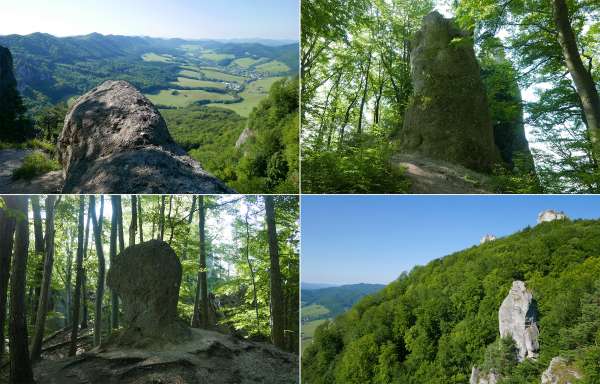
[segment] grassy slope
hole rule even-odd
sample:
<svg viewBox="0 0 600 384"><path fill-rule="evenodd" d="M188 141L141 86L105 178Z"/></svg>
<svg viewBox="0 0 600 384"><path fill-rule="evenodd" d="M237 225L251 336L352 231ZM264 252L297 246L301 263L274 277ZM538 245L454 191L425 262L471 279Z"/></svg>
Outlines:
<svg viewBox="0 0 600 384"><path fill-rule="evenodd" d="M224 105L220 104L212 104L212 105L226 108L235 112L244 117L248 117L252 111L268 94L269 90L273 83L282 78L280 77L271 77L255 81L247 84L245 89L239 94L243 99L243 101L239 103L229 104Z"/></svg>

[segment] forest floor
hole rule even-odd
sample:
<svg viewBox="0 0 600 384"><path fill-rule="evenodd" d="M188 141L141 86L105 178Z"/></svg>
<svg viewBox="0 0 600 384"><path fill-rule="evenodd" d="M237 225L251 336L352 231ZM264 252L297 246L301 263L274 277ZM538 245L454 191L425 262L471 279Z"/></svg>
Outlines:
<svg viewBox="0 0 600 384"><path fill-rule="evenodd" d="M411 185L409 193L416 194L483 194L492 193L489 185L489 181L488 177L458 165L414 155L402 154L394 155L393 162L404 169L404 174L411 181Z"/></svg>
<svg viewBox="0 0 600 384"><path fill-rule="evenodd" d="M252 342L216 332L192 328L192 338L185 342L167 345L159 349L138 349L105 345L84 352L78 348L78 356L56 359L48 356L33 368L38 383L57 384L104 384L121 383L130 384L153 383L170 384L231 383L248 384L252 383L281 384L298 383L298 356L284 352L267 343Z"/></svg>
<svg viewBox="0 0 600 384"><path fill-rule="evenodd" d="M62 171L53 171L30 180L14 180L12 177L13 172L21 166L25 157L34 151L30 149L6 149L0 151L0 193L59 193L62 187L63 182Z"/></svg>

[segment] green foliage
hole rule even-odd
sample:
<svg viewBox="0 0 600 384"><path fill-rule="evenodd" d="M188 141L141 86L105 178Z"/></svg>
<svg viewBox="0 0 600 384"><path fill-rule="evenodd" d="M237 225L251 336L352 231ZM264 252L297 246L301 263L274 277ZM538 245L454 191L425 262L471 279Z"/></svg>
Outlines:
<svg viewBox="0 0 600 384"><path fill-rule="evenodd" d="M510 375L517 364L518 351L515 343L512 337L503 337L505 338L500 338L486 348L483 364L481 366L481 371L488 372L493 370L497 373L505 377Z"/></svg>
<svg viewBox="0 0 600 384"><path fill-rule="evenodd" d="M247 193L297 193L299 178L299 164L298 160L299 148L298 78L293 79L283 79L273 84L267 97L253 111L248 120L248 128L255 134L241 148L242 156L236 170L238 179L230 185L240 192Z"/></svg>
<svg viewBox="0 0 600 384"><path fill-rule="evenodd" d="M498 366L512 374L506 383L536 383L552 358L559 355L572 355L575 365L584 367L589 383L598 378L597 369L600 290L600 226L598 221L581 220L543 223L510 236L467 249L414 268L410 273L401 276L381 291L362 300L346 313L318 328L312 344L303 352L303 383L341 383L348 382L379 383L382 379L388 382L417 383L467 383L473 365ZM498 309L514 279L523 279L532 291L539 308L540 350L539 362L526 361L517 365L513 362L510 342L498 340Z"/></svg>
<svg viewBox="0 0 600 384"><path fill-rule="evenodd" d="M34 152L29 154L24 158L23 163L19 168L15 169L12 175L13 179L23 179L28 180L38 176L42 175L51 171L60 170L62 166L55 160L50 158L45 154L41 152Z"/></svg>
<svg viewBox="0 0 600 384"><path fill-rule="evenodd" d="M404 193L408 192L410 184L403 174L403 170L392 163L391 158L393 145L376 131L371 134L363 133L358 141L360 145L349 145L343 148L328 151L304 149L302 155L302 190L306 193Z"/></svg>

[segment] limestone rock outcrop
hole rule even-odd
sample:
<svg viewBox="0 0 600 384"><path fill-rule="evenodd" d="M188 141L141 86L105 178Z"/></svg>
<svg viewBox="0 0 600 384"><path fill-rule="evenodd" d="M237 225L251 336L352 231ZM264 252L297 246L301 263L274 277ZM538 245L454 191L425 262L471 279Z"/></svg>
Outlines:
<svg viewBox="0 0 600 384"><path fill-rule="evenodd" d="M501 379L500 375L493 371L487 372L482 372L478 367L473 367L470 379L469 384L495 384Z"/></svg>
<svg viewBox="0 0 600 384"><path fill-rule="evenodd" d="M403 129L400 134L400 148L402 152L419 154L436 159L458 164L474 170L488 172L495 163L501 162L500 154L495 144L490 112L488 106L486 92L480 76L480 68L476 59L471 39L468 33L458 28L451 19L446 19L440 14L434 11L425 17L412 45L411 58L411 75L413 83L414 93L406 112Z"/></svg>
<svg viewBox="0 0 600 384"><path fill-rule="evenodd" d="M480 239L480 244L484 244L484 243L496 240L496 236L495 236L491 234L487 234Z"/></svg>
<svg viewBox="0 0 600 384"><path fill-rule="evenodd" d="M177 319L177 306L182 273L181 263L172 248L165 242L158 240L152 240L129 247L116 257L108 272L107 279L107 286L118 295L122 302L124 328L118 336L117 344L137 345L149 342L174 342L184 340L189 334L189 329Z"/></svg>
<svg viewBox="0 0 600 384"><path fill-rule="evenodd" d="M25 116L26 108L24 107L22 99L17 89L17 82L14 75L12 54L8 48L0 46L0 141L20 142L31 136L32 132L32 125Z"/></svg>
<svg viewBox="0 0 600 384"><path fill-rule="evenodd" d="M167 129L166 123L154 105L134 87L125 81L106 81L79 98L68 112L58 144L58 151L65 178L63 193L229 193L234 192L219 180L202 169L200 164L187 155L185 151L174 142Z"/></svg>
<svg viewBox="0 0 600 384"><path fill-rule="evenodd" d="M518 352L518 361L522 361L526 358L537 358L539 347L538 339L539 331L537 325L537 310L531 293L526 287L524 281L514 281L510 290L507 296L502 303L499 310L499 329L501 337L511 337L515 342Z"/></svg>
<svg viewBox="0 0 600 384"><path fill-rule="evenodd" d="M236 148L239 148L251 138L254 136L254 132L248 127L246 127L242 132L238 138L235 145Z"/></svg>
<svg viewBox="0 0 600 384"><path fill-rule="evenodd" d="M548 222L558 220L563 220L568 219L568 217L565 213L561 211L556 211L551 209L540 212L538 215L537 222L539 224L543 222Z"/></svg>
<svg viewBox="0 0 600 384"><path fill-rule="evenodd" d="M566 359L559 357L554 357L551 361L548 368L544 371L541 377L541 384L572 384L578 379L582 379L582 374L575 368L569 365Z"/></svg>

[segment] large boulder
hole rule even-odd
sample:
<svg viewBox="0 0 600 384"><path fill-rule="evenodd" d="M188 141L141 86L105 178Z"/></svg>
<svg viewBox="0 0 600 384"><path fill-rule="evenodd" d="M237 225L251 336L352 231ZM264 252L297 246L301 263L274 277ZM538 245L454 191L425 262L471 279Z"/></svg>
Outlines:
<svg viewBox="0 0 600 384"><path fill-rule="evenodd" d="M548 368L543 373L541 379L541 384L573 384L583 377L580 371L569 364L567 360L561 357L554 357L551 361Z"/></svg>
<svg viewBox="0 0 600 384"><path fill-rule="evenodd" d="M517 356L518 361L522 361L526 358L537 358L539 347L538 339L539 331L537 325L537 310L531 293L526 287L524 281L514 281L508 294L502 303L499 310L499 329L501 337L511 337L515 342L518 352Z"/></svg>
<svg viewBox="0 0 600 384"><path fill-rule="evenodd" d="M175 143L170 135L164 120L154 105L134 87L125 81L106 81L79 98L68 112L58 144L59 158L63 166L65 181L63 192L68 193L229 193L234 192L222 182L202 169L199 163L187 156L186 152Z"/></svg>
<svg viewBox="0 0 600 384"><path fill-rule="evenodd" d="M123 319L124 327L117 336L116 340L118 344L134 345L159 344L163 342L177 342L185 339L189 333L189 329L177 318L177 306L182 273L181 263L172 248L165 242L158 240L153 240L129 247L116 257L108 272L107 279L108 287L116 293L122 301Z"/></svg>
<svg viewBox="0 0 600 384"><path fill-rule="evenodd" d="M413 83L414 93L405 115L404 126L400 134L400 147L402 152L419 154L436 159L458 164L477 171L490 171L495 163L501 162L499 152L494 142L493 129L484 86L480 76L480 70L469 34L457 27L451 19L446 19L435 11L424 17L421 28L416 34L412 45L411 58L411 75Z"/></svg>

